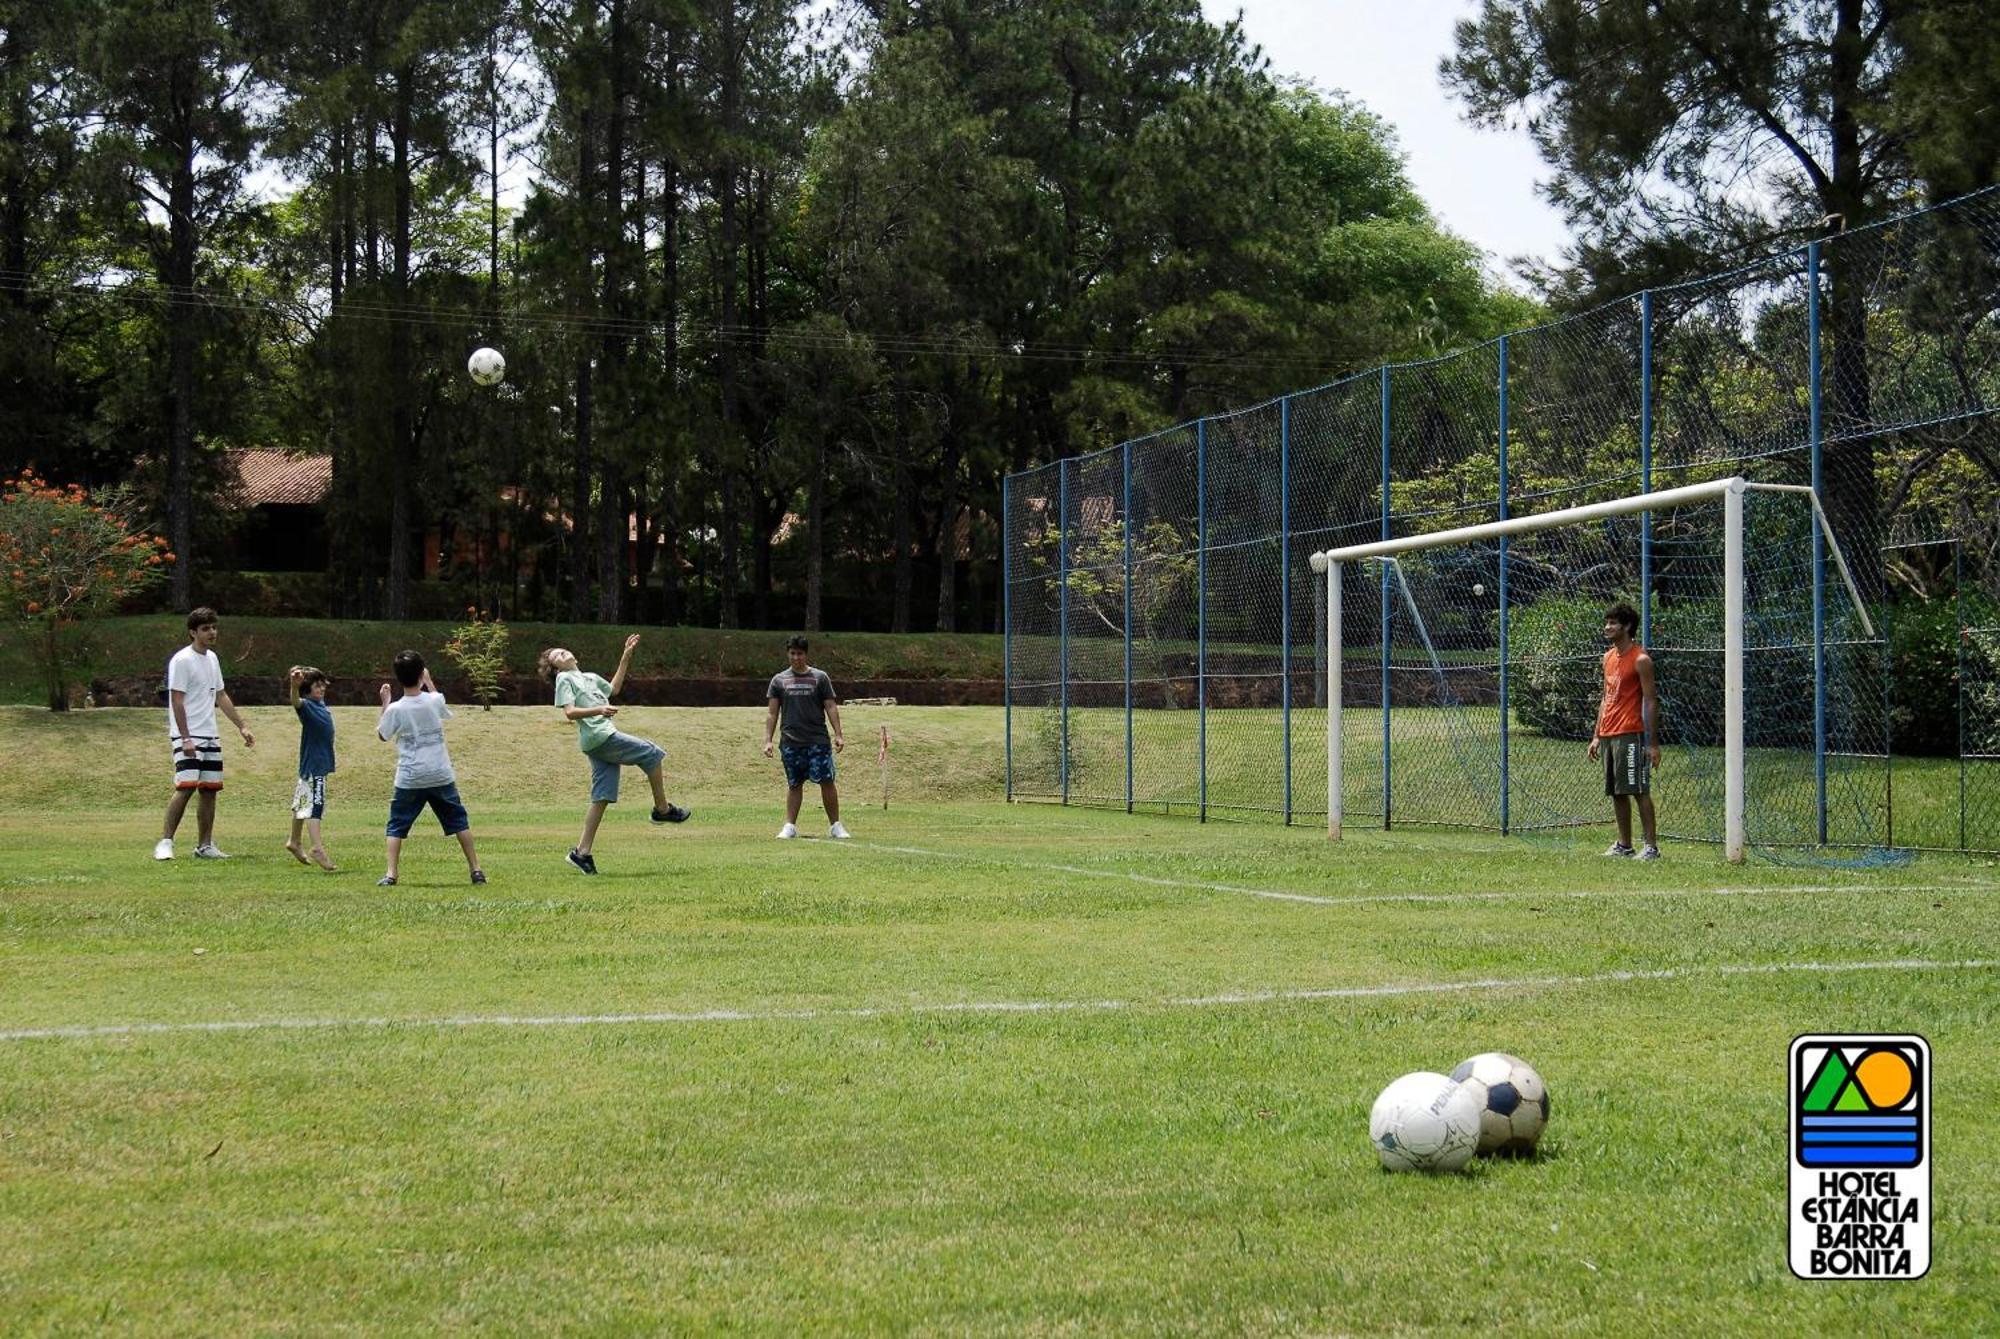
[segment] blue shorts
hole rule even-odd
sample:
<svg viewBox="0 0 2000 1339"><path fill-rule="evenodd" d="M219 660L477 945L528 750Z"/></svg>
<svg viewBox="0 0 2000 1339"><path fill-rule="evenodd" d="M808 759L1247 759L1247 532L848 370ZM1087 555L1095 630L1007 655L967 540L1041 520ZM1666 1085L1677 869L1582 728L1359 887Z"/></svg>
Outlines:
<svg viewBox="0 0 2000 1339"><path fill-rule="evenodd" d="M612 735L586 754L592 766L591 802L616 803L619 797L622 768L628 765L649 773L664 761L664 750L650 741L614 731Z"/></svg>
<svg viewBox="0 0 2000 1339"><path fill-rule="evenodd" d="M801 787L809 781L824 784L835 782L836 774L833 752L830 743L820 742L808 745L781 745L779 750L789 788Z"/></svg>
<svg viewBox="0 0 2000 1339"><path fill-rule="evenodd" d="M452 836L470 829L469 817L453 782L440 786L413 788L394 788L385 835L392 838L407 838L414 822L427 804L437 815L445 835Z"/></svg>

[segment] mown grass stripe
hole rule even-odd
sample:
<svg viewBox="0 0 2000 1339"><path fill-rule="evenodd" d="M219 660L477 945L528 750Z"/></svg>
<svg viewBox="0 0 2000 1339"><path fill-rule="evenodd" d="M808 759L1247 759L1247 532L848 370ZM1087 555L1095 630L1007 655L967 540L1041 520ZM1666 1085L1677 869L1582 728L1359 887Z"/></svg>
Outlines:
<svg viewBox="0 0 2000 1339"><path fill-rule="evenodd" d="M1224 883L1143 874L1135 871L1097 868L1060 863L1012 860L992 855L858 841L842 842L815 842L848 850L867 850L1135 883L1153 886L1215 892L1316 905L1338 906L1389 903L1454 903L1476 901L1507 901L1558 898L1749 896L1777 894L1882 894L1995 893L1996 887L1974 884L1859 885L1855 884L1762 885L1671 889L1638 889L1621 887L1557 890L1550 889L1424 893L1409 892L1329 896Z"/></svg>
<svg viewBox="0 0 2000 1339"><path fill-rule="evenodd" d="M59 1026L0 1030L0 1042L181 1034L303 1030L412 1028L540 1028L848 1020L959 1014L1035 1014L1224 1007L1473 992L1529 990L1699 978L1814 973L1988 970L2000 966L2000 959L1895 959L1838 963L1774 963L1622 970L1589 974L1256 991L1151 999L984 1001L794 1010L724 1009L586 1014L264 1019Z"/></svg>

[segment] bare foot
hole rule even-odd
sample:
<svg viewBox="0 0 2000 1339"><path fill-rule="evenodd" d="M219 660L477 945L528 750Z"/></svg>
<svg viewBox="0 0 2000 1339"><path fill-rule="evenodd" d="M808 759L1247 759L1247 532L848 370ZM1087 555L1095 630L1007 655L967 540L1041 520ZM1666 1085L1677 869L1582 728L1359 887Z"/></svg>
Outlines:
<svg viewBox="0 0 2000 1339"><path fill-rule="evenodd" d="M302 865L309 863L306 855L298 845L288 840L283 847Z"/></svg>
<svg viewBox="0 0 2000 1339"><path fill-rule="evenodd" d="M321 869L328 871L335 871L339 868L331 860L324 848L314 847L310 853L313 862L317 864Z"/></svg>

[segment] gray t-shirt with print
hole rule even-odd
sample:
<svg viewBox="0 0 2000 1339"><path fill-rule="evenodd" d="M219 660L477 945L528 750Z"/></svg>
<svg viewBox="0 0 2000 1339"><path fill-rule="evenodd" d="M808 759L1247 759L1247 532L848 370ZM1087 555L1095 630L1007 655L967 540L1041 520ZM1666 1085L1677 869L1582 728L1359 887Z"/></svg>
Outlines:
<svg viewBox="0 0 2000 1339"><path fill-rule="evenodd" d="M781 745L795 747L831 743L826 724L825 703L837 700L829 675L809 666L801 675L788 668L772 677L767 692L767 699L780 701Z"/></svg>

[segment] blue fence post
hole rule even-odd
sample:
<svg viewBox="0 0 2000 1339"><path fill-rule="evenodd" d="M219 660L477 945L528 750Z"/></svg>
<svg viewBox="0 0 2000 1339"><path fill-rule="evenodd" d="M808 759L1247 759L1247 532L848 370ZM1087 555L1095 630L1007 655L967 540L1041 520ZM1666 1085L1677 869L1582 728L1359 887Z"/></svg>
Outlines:
<svg viewBox="0 0 2000 1339"><path fill-rule="evenodd" d="M1391 776L1391 580L1389 564L1381 563L1380 573L1381 642L1380 707L1382 733L1381 754L1383 828L1387 830L1391 824L1392 793ZM1380 427L1381 539L1387 541L1391 536L1391 381L1389 365L1380 369Z"/></svg>
<svg viewBox="0 0 2000 1339"><path fill-rule="evenodd" d="M1962 633L1953 638L1956 651L1956 703L1958 714L1958 850L1967 852L1967 787L1966 708L1966 681L1965 650L1968 638ZM1962 630L1967 627L1963 583L1962 542L1954 538L1952 544L1954 563L1954 626Z"/></svg>
<svg viewBox="0 0 2000 1339"><path fill-rule="evenodd" d="M1640 452L1641 492L1652 492L1653 402L1652 348L1653 318L1653 293L1648 289L1640 295L1641 338L1640 345ZM1650 641L1652 589L1651 580L1652 513L1648 510L1641 513L1639 610L1641 619L1640 642L1646 646Z"/></svg>
<svg viewBox="0 0 2000 1339"><path fill-rule="evenodd" d="M1207 716L1206 656L1207 566L1206 424L1206 419L1197 421L1197 439L1198 647L1197 677L1198 699L1198 812L1201 822L1206 820L1208 779L1206 770Z"/></svg>
<svg viewBox="0 0 2000 1339"><path fill-rule="evenodd" d="M1012 654L1013 644L1012 595L1013 545L1011 500L1014 475L1003 476L1001 531L1002 555L1003 644L1003 709L1005 798L1010 803L1013 797L1012 735Z"/></svg>
<svg viewBox="0 0 2000 1339"><path fill-rule="evenodd" d="M1281 730L1283 761L1283 807L1285 825L1291 825L1293 807L1291 737L1291 622L1290 541L1291 537L1290 506L1291 479L1289 445L1289 397L1280 399L1280 547L1279 552L1281 583Z"/></svg>
<svg viewBox="0 0 2000 1339"><path fill-rule="evenodd" d="M1069 552L1070 542L1068 496L1069 462L1067 458L1059 463L1059 619L1060 730L1059 739L1059 774L1062 804L1068 805L1070 784L1069 743L1070 668L1069 649Z"/></svg>
<svg viewBox="0 0 2000 1339"><path fill-rule="evenodd" d="M1508 539L1504 535L1499 539L1497 585L1498 595L1499 789L1499 816L1502 835L1510 832L1510 718L1508 571ZM1509 515L1508 451L1509 403L1509 338L1503 334L1498 340L1498 413L1497 468L1499 484L1499 519L1504 521Z"/></svg>
<svg viewBox="0 0 2000 1339"><path fill-rule="evenodd" d="M1825 653L1825 555L1823 539L1816 514L1808 518L1812 542L1812 580L1815 780L1815 822L1818 844L1825 845L1828 839L1826 670ZM1820 243L1814 240L1806 249L1805 261L1808 293L1810 481L1815 501L1821 496L1823 455L1821 314L1819 293Z"/></svg>
<svg viewBox="0 0 2000 1339"><path fill-rule="evenodd" d="M1123 628L1124 646L1123 668L1125 703L1125 796L1127 813L1132 813L1134 805L1133 721L1134 695L1132 655L1132 526L1133 522L1131 488L1132 470L1132 442L1128 439L1122 446L1124 624Z"/></svg>

